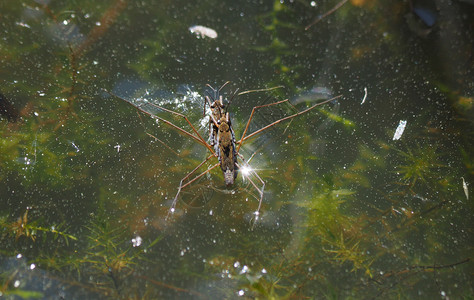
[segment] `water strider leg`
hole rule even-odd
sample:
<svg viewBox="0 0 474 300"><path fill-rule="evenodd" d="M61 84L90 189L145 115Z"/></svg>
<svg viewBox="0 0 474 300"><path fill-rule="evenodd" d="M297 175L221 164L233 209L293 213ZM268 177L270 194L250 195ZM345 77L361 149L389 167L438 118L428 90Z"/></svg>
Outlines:
<svg viewBox="0 0 474 300"><path fill-rule="evenodd" d="M169 150L175 154L179 157L180 157L180 154L175 151L164 142L155 136L151 134L146 131L147 130L146 126L144 126L145 130L145 133L149 136L153 138L159 142ZM143 126L144 123L138 109L137 110L137 114Z"/></svg>
<svg viewBox="0 0 474 300"><path fill-rule="evenodd" d="M237 153L239 157L242 161L243 165L247 167L250 173L257 178L260 182L262 186L259 188L249 176L247 178L252 185L258 192L260 197L259 198L259 204L257 209L254 214L255 218L254 225L257 220L258 220L262 203L263 199L265 185L265 181L259 176L257 172L253 170L250 166L245 160L243 156L239 153ZM239 164L235 164L240 168L241 168Z"/></svg>
<svg viewBox="0 0 474 300"><path fill-rule="evenodd" d="M169 146L164 142L160 140L160 139L153 135L145 131L145 133L149 136L153 138L159 142L169 150L179 157L181 157L180 154L175 151Z"/></svg>
<svg viewBox="0 0 474 300"><path fill-rule="evenodd" d="M283 86L277 86L275 87L259 89L249 90L241 92L237 94L238 96L251 93L258 92L266 92L281 88L285 87Z"/></svg>
<svg viewBox="0 0 474 300"><path fill-rule="evenodd" d="M324 101L316 104L302 111L286 117L282 118L271 123L258 130L253 132L249 135L245 136L247 130L254 113L255 109L267 106L278 104L283 102L288 101L288 99L260 106L257 106L252 109L252 112L243 135L238 143L239 144L238 149L239 150L244 141L248 139L277 124L283 121L288 120L308 112L316 107L332 101L338 98L342 97L342 95L340 95Z"/></svg>
<svg viewBox="0 0 474 300"><path fill-rule="evenodd" d="M152 106L157 108L184 118L186 122L187 122L197 136L197 137L190 133L185 131L179 127L168 121L163 119L160 120L164 121L167 124L172 126L173 127L186 134L187 135L189 135L202 144L212 152L210 153L214 153L214 152L212 148L204 139L199 133L186 116L182 114L165 108L152 103L147 103ZM155 116L154 117L161 119L159 117Z"/></svg>
<svg viewBox="0 0 474 300"><path fill-rule="evenodd" d="M185 176L180 182L177 193L174 199L173 200L171 207L167 215L166 219L168 219L170 214L174 212L175 211L175 207L180 193L182 189L189 185L209 172L213 169L219 166L220 164L218 163L214 165L210 168L202 173L193 178L192 180L188 181L184 184L183 183L203 165L210 159L215 156L212 154L209 156L194 169Z"/></svg>
<svg viewBox="0 0 474 300"><path fill-rule="evenodd" d="M288 98L284 100L278 101L276 102L258 106L253 107L252 111L243 133L241 139L242 142L245 136L249 127L251 121L256 110L260 108L276 105L281 103L288 102ZM242 143L239 140L239 144L237 148L237 151L239 151Z"/></svg>
<svg viewBox="0 0 474 300"><path fill-rule="evenodd" d="M202 137L186 116L177 112L170 110L152 103L146 103L152 106L162 110L181 117L185 119L185 120L191 127L193 131L196 135L193 134L187 131L167 120L157 116L149 112L148 112L141 108L141 105L136 105L119 96L114 94L106 89L102 89L106 92L112 96L122 100L126 102L141 112L151 117L159 120L179 131L181 133L185 135L190 137L207 148L210 152L214 154L214 150Z"/></svg>
<svg viewBox="0 0 474 300"><path fill-rule="evenodd" d="M248 178L250 182L259 193L260 195L259 204L257 209L255 213L255 220L252 226L252 229L259 217L260 210L262 203L265 183L260 177L250 166L244 159L242 155L238 152L244 141L279 123L283 121L291 119L297 116L308 112L318 106L329 102L342 96L342 95L324 101L316 104L302 111L286 117L282 118L267 125L260 129L246 136L245 136L256 109L270 106L279 104L288 101L288 99L255 107L253 108L243 134L238 144L237 151L238 156L242 159L244 165L249 167L250 173L258 179L262 185L260 190L255 183L249 178Z"/></svg>

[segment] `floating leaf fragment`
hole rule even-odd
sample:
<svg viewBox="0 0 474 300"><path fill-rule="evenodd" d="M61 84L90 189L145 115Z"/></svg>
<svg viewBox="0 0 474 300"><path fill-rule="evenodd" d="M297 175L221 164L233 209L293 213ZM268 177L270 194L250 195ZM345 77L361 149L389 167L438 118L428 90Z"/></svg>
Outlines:
<svg viewBox="0 0 474 300"><path fill-rule="evenodd" d="M400 120L399 124L394 134L393 139L394 140L399 140L401 137L405 129L407 122L406 120Z"/></svg>
<svg viewBox="0 0 474 300"><path fill-rule="evenodd" d="M465 195L467 199L468 201L469 199L469 195L468 186L464 178L462 177L463 184L463 188Z"/></svg>
<svg viewBox="0 0 474 300"><path fill-rule="evenodd" d="M208 37L214 39L218 36L216 31L210 28L204 26L198 25L190 27L189 26L189 31L194 34L201 38Z"/></svg>

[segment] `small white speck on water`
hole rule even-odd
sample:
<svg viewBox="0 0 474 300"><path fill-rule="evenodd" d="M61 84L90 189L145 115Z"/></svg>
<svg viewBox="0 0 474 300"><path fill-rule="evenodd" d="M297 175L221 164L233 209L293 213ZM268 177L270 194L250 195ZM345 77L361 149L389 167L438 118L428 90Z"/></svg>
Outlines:
<svg viewBox="0 0 474 300"><path fill-rule="evenodd" d="M240 272L240 274L244 274L248 272L249 270L248 266L246 265L245 264Z"/></svg>
<svg viewBox="0 0 474 300"><path fill-rule="evenodd" d="M142 243L142 239L141 237L137 235L136 237L131 240L132 242L133 247L137 247L141 245Z"/></svg>

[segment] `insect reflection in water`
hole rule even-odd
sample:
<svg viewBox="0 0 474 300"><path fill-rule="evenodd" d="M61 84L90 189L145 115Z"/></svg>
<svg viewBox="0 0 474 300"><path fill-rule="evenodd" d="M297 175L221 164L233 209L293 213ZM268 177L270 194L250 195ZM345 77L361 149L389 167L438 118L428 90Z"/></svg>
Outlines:
<svg viewBox="0 0 474 300"><path fill-rule="evenodd" d="M168 213L167 218L174 213L181 191L217 167L221 168L226 186L232 186L240 169L243 175L258 192L258 206L254 214L254 224L259 219L260 211L264 194L265 182L249 164L239 152L244 142L260 134L271 127L285 121L306 113L319 106L332 101L342 96L340 95L315 104L308 108L298 112L276 120L261 128L248 134L249 127L256 110L284 103L289 103L287 99L253 107L240 140L236 140L228 110L233 99L237 96L253 92L268 91L276 88L246 91L239 94L237 89L227 102L219 92L230 82L227 82L217 90L213 89L210 85L207 85L214 93L204 97L205 101L204 112L206 111L206 105L209 105L210 110L209 117L209 143L203 138L196 128L189 120L187 116L182 114L150 102L145 103L164 112L183 118L190 127L192 131L188 131L161 117L144 109L142 104L135 104L112 93L106 90L107 93L130 104L143 113L163 122L188 137L207 148L211 155L206 158L184 177L181 180L179 186ZM219 161L204 171L197 175L199 169L213 158ZM161 142L159 139L149 134L151 136Z"/></svg>

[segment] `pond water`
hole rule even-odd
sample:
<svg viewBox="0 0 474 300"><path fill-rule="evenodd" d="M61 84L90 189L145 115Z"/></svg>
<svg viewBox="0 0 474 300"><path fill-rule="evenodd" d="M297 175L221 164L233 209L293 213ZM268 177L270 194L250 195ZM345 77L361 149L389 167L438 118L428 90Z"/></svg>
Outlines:
<svg viewBox="0 0 474 300"><path fill-rule="evenodd" d="M21 1L1 2L0 83L0 295L8 299L35 298L53 299L286 298L405 298L454 299L474 297L472 250L474 238L472 213L474 89L474 6L472 1L387 1L367 0L333 1L124 1ZM269 128L241 143L239 164L253 169L250 173L239 172L234 186L225 186L221 169L215 168L181 190L173 213L169 213L182 179L210 155L208 114L204 110L204 96L216 97L213 87L225 100L237 141L241 139L254 106L289 100L256 110L247 134L334 96L343 96ZM203 173L219 161L213 156L193 174ZM262 206L258 208L263 184ZM141 113L134 105L153 115ZM197 132L205 142L196 141ZM189 133L170 126L168 121Z"/></svg>

